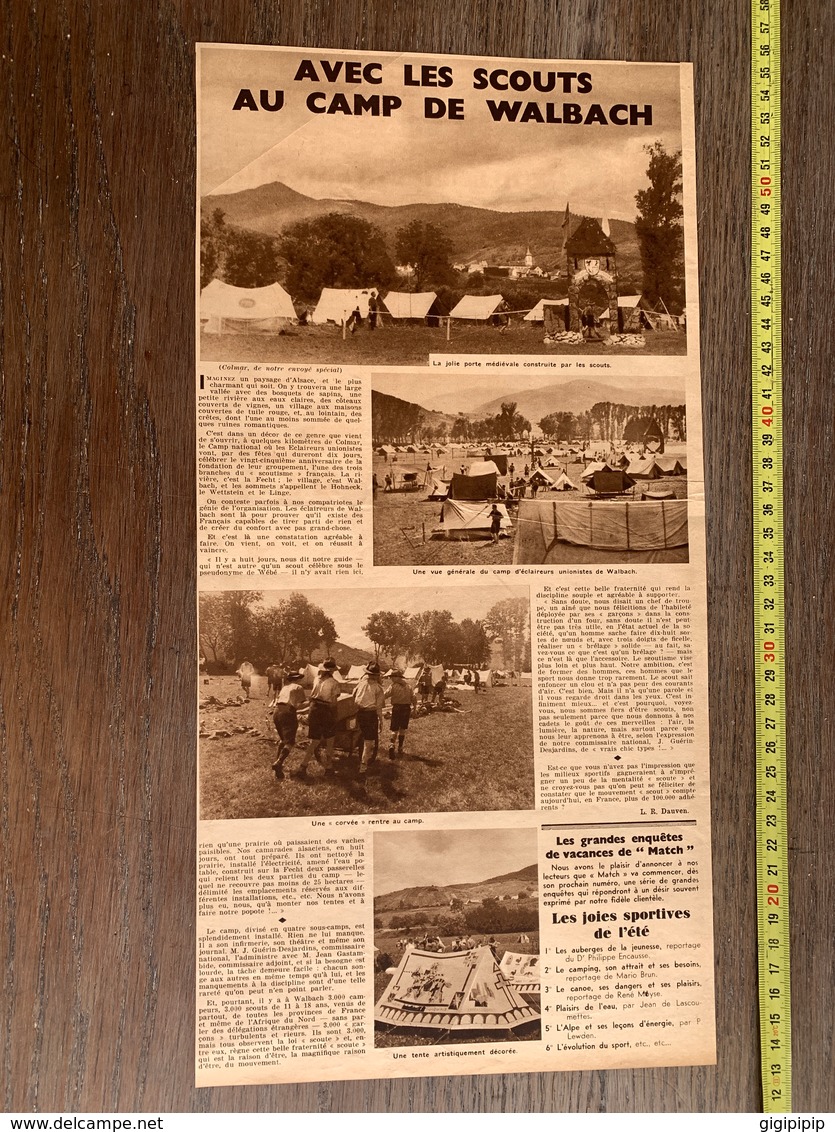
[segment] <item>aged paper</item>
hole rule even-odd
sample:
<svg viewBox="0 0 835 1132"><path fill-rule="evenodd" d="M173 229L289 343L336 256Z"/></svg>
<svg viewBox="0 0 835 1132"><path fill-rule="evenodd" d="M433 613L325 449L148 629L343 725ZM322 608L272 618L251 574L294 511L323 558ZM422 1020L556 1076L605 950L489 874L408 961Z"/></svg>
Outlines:
<svg viewBox="0 0 835 1132"><path fill-rule="evenodd" d="M198 221L196 266L199 702L197 1085L463 1073L703 1064L715 1061L707 697L706 604L692 76L690 65L478 58L205 44L198 47Z"/></svg>

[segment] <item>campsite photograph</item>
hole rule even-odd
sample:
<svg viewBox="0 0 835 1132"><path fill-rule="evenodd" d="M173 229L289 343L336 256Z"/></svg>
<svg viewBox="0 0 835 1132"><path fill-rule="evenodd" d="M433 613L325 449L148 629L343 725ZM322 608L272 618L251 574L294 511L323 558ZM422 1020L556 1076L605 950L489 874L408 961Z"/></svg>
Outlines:
<svg viewBox="0 0 835 1132"><path fill-rule="evenodd" d="M628 564L688 562L687 437L684 387L681 379L587 379L522 376L485 377L467 388L457 375L390 371L372 374L372 467L374 559L375 566Z"/></svg>
<svg viewBox="0 0 835 1132"><path fill-rule="evenodd" d="M534 808L534 784L530 612L529 588L516 585L362 589L339 587L299 590L213 590L200 593L199 777L201 819L223 819L391 812L492 811Z"/></svg>
<svg viewBox="0 0 835 1132"><path fill-rule="evenodd" d="M375 963L375 1044L376 1048L541 1039L541 998L539 944L539 878L536 860L537 834L535 827L381 832L373 834Z"/></svg>
<svg viewBox="0 0 835 1132"><path fill-rule="evenodd" d="M676 64L585 64L582 76L545 62L535 76L493 60L482 76L473 59L448 57L444 84L462 102L458 116L412 78L422 66L388 58L353 76L343 52L312 59L303 49L249 50L242 70L240 50L216 46L201 51L199 157L199 347L201 361L427 366L430 355L684 356L687 352L687 298L685 286L685 168L681 120L681 70ZM517 92L536 82L539 102Z"/></svg>

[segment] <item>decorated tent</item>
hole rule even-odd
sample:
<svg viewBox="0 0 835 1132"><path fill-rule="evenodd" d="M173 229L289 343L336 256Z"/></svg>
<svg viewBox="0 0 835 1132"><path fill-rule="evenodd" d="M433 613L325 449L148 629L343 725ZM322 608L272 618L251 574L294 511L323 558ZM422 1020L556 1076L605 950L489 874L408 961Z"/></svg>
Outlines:
<svg viewBox="0 0 835 1132"><path fill-rule="evenodd" d="M354 310L358 308L363 318L367 318L371 289L357 290L330 288L323 288L319 301L310 317L312 323L324 323L331 321L340 324L348 319Z"/></svg>
<svg viewBox="0 0 835 1132"><path fill-rule="evenodd" d="M524 995L539 996L541 989L540 960L539 954L535 955L505 951L500 964L500 969L512 986Z"/></svg>
<svg viewBox="0 0 835 1132"><path fill-rule="evenodd" d="M503 301L503 297L499 295L484 296L480 295L464 295L451 312L451 318L458 318L485 321L492 317L496 310Z"/></svg>
<svg viewBox="0 0 835 1132"><path fill-rule="evenodd" d="M538 301L535 307L524 316L524 321L539 322L544 322L546 306L552 307L565 308L568 304L568 298L554 299L543 298Z"/></svg>
<svg viewBox="0 0 835 1132"><path fill-rule="evenodd" d="M407 948L399 965L375 1007L375 1020L386 1025L460 1031L507 1030L540 1019L539 1011L525 1000L502 972L489 947L481 946L465 952L439 953Z"/></svg>
<svg viewBox="0 0 835 1132"><path fill-rule="evenodd" d="M460 501L451 497L444 502L440 525L434 528L433 534L465 538L471 535L483 536L490 533L492 502ZM496 506L502 515L500 533L505 536L511 531L511 524L505 505L498 502Z"/></svg>
<svg viewBox="0 0 835 1132"><path fill-rule="evenodd" d="M393 319L422 319L428 316L437 299L436 292L424 292L414 293L389 291L383 301L385 308Z"/></svg>
<svg viewBox="0 0 835 1132"><path fill-rule="evenodd" d="M275 331L297 318L290 296L277 282L264 287L254 288L236 287L214 278L202 291L200 301L201 320L205 320L205 332L213 334L250 332L255 330Z"/></svg>

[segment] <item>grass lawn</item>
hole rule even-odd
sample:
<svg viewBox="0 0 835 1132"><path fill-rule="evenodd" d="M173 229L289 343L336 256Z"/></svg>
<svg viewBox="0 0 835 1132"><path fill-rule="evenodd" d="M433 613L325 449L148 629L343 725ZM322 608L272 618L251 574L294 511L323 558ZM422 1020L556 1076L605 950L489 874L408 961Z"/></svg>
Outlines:
<svg viewBox="0 0 835 1132"><path fill-rule="evenodd" d="M512 1031L450 1032L446 1033L430 1029L395 1027L375 1023L375 1048L394 1048L404 1046L429 1046L441 1044L474 1044L502 1042L539 1040L541 1036L541 1024L537 1019ZM529 943L519 943L518 933L494 934L498 959L508 950L518 953L537 954L539 950L538 933L531 932ZM398 946L398 937L378 933L374 941L376 946L391 956L394 966L398 965L404 952ZM391 976L384 972L375 972L374 983L374 1002L378 1001L388 986ZM441 935L442 942L449 947L454 937ZM401 932L400 936L410 934Z"/></svg>
<svg viewBox="0 0 835 1132"><path fill-rule="evenodd" d="M433 528L439 524L443 502L426 500L427 490L422 486L426 465L431 458L425 454L409 455L400 454L393 466L375 453L374 468L379 483L383 486L386 472L394 471L399 485L404 472L417 471L420 488L416 491L377 492L373 507L374 565L404 565L499 566L513 564L516 510L509 511L512 525L511 536L493 544L489 536L472 539L432 538ZM671 488L678 498L687 498L687 476L678 476L645 482L652 489ZM468 467L472 459L447 455L431 459L433 466L442 465L447 479L464 464ZM573 493L539 491L538 498L568 501L588 498L583 490ZM580 474L584 469L583 462L566 463L566 472L575 485L581 486ZM526 462L526 457L512 457L518 477ZM544 470L556 480L562 469L562 467ZM643 481L638 481L634 497L639 500ZM588 561L596 561L590 551Z"/></svg>
<svg viewBox="0 0 835 1132"><path fill-rule="evenodd" d="M325 779L317 762L311 763L307 783L288 776L278 782L270 768L276 752L275 732L268 715L265 679L255 680L251 702L219 711L212 707L201 709L201 731L229 730L230 738L200 739L200 814L203 819L325 815L533 809L534 801L531 687L492 688L480 696L464 691L459 696L466 714L437 713L411 720L403 757L392 762L387 758L388 720L383 721L379 758L369 772L366 792L356 781L358 758L339 757L336 777ZM201 677L201 699L212 695L222 700L237 695L241 688L235 677ZM293 770L301 760L301 751L293 752L284 769ZM234 727L255 728L260 734L235 732ZM299 727L299 742L307 738L304 726Z"/></svg>
<svg viewBox="0 0 835 1132"><path fill-rule="evenodd" d="M592 342L575 345L543 342L544 328L519 320L503 335L495 328L462 321L453 323L450 341L446 341L446 327L387 325L371 333L365 326L343 340L340 328L332 324L295 327L283 334L259 332L247 334L200 335L200 360L219 361L290 363L427 365L429 354L536 355L617 356L682 356L687 354L687 335L681 332L661 331L646 332L646 346L642 348L609 345L605 342Z"/></svg>

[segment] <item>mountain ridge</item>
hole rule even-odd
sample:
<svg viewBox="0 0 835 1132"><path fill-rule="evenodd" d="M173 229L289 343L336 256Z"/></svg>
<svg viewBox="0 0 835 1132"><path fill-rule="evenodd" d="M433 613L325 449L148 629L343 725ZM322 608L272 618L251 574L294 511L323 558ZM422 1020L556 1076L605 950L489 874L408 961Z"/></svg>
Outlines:
<svg viewBox="0 0 835 1132"><path fill-rule="evenodd" d="M528 247L532 250L535 264L546 270L558 270L563 267L564 209L520 211L502 211L452 202L380 205L361 200L333 198L314 198L298 192L279 180L233 193L204 196L201 201L201 215L208 216L216 209L222 209L229 224L274 237L291 224L333 212L341 212L369 221L381 229L392 247L396 231L415 220L434 224L445 232L452 243L454 260L463 262L486 260L491 264L521 263ZM623 279L641 276L640 257L634 223L619 219L609 219L611 237L617 247L619 276ZM570 228L586 214L570 213Z"/></svg>

